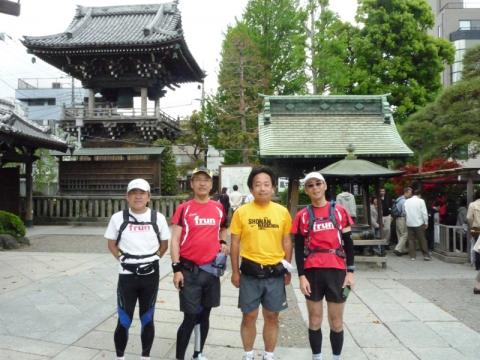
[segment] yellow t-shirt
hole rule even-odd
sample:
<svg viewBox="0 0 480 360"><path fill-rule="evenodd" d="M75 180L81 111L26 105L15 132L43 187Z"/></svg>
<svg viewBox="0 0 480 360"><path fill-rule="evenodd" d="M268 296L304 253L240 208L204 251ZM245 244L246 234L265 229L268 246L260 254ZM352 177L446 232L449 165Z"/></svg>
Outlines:
<svg viewBox="0 0 480 360"><path fill-rule="evenodd" d="M242 206L236 210L233 216L230 229L231 233L240 236L240 256L264 265L270 265L278 263L284 258L285 254L282 244L282 240L284 236L289 234L292 222L290 214L286 208L276 203L272 202L265 206L259 206L255 202L251 202Z"/></svg>

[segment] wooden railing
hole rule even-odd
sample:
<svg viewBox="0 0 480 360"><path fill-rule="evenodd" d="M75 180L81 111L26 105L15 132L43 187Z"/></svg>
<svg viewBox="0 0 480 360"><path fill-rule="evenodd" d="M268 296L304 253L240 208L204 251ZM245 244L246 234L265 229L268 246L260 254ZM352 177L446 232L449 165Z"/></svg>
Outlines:
<svg viewBox="0 0 480 360"><path fill-rule="evenodd" d="M436 224L439 230L437 234L438 238L435 244L435 252L441 256L446 261L459 263L468 262L470 250L468 244L467 235L462 226L452 226L441 224Z"/></svg>
<svg viewBox="0 0 480 360"><path fill-rule="evenodd" d="M125 208L126 206L125 196L120 195L102 196L73 196L66 195L64 196L33 196L34 224L60 224L82 222L97 222L104 223L108 221L112 214ZM175 208L186 198L183 196L152 196L149 206L164 214L169 219L173 215Z"/></svg>

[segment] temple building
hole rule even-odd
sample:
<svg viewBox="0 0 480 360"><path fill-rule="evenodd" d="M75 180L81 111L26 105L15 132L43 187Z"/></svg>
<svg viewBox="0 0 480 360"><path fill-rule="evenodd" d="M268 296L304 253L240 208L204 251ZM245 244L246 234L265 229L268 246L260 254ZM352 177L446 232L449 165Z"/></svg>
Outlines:
<svg viewBox="0 0 480 360"><path fill-rule="evenodd" d="M88 92L88 100L81 106L64 107L60 127L76 139L81 148L75 150L71 156L61 156L59 171L60 193L92 192L97 193L114 193L124 189L130 178L140 175L150 181L157 193L160 188L160 171L159 163L161 148L150 147L156 139L174 139L180 134L180 127L177 121L159 109L159 99L166 94L165 88L175 89L183 83L202 82L205 75L191 54L184 39L178 1L168 3L144 5L89 7L79 6L69 27L62 33L40 37L25 36L23 42L29 52L81 81L83 86ZM140 108L134 108L134 97L140 97ZM141 170L134 164L139 161L148 163ZM148 99L154 103L153 109L147 107ZM71 160L77 162L82 164L70 164Z"/></svg>

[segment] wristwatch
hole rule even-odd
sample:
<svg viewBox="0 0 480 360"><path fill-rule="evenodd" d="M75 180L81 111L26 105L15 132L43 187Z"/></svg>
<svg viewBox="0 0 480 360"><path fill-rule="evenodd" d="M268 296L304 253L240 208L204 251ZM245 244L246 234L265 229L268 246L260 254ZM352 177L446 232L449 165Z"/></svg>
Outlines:
<svg viewBox="0 0 480 360"><path fill-rule="evenodd" d="M180 262L173 262L172 265L172 269L174 273L179 272L182 270L182 266Z"/></svg>

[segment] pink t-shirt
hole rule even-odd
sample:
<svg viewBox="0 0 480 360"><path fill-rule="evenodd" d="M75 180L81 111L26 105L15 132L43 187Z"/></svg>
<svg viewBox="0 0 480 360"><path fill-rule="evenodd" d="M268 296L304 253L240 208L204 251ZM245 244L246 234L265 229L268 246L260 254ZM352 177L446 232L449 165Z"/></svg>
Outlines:
<svg viewBox="0 0 480 360"><path fill-rule="evenodd" d="M180 242L180 256L198 265L202 265L212 261L220 250L219 235L220 229L226 226L226 215L222 204L216 201L210 200L206 203L200 203L194 200L190 200L178 206L171 221L173 225L177 225L182 227Z"/></svg>

